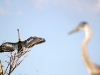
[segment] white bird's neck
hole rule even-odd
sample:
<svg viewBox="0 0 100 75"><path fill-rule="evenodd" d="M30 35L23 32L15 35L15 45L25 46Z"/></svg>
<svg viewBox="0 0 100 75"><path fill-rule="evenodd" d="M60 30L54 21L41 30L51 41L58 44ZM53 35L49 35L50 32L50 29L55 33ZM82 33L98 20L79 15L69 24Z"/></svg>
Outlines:
<svg viewBox="0 0 100 75"><path fill-rule="evenodd" d="M87 27L86 25L84 29L85 33L85 40L89 40L87 42L91 39L92 31L89 25L87 25Z"/></svg>
<svg viewBox="0 0 100 75"><path fill-rule="evenodd" d="M89 41L91 38L92 33L91 29L89 25L86 25L84 29L85 33L85 38L82 43L82 56L85 66L87 69L89 73L91 73L92 63L88 55L87 50L87 45Z"/></svg>

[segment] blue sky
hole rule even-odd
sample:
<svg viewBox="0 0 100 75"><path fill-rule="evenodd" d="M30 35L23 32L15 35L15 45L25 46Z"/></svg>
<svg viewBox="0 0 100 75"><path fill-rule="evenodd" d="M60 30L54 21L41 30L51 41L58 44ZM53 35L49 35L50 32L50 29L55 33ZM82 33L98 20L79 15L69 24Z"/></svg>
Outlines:
<svg viewBox="0 0 100 75"><path fill-rule="evenodd" d="M85 1L79 0L19 0L15 1L9 0L0 0L0 40L1 44L4 40L11 42L17 42L18 40L17 36L18 37L17 31L18 27L20 30L21 40L25 40L31 36L35 36L45 38L46 40L46 42L45 43L34 46L28 54L28 55L25 60L21 63L21 65L16 68L16 70L11 74L13 75L17 75L21 73L24 75L26 74L29 75L37 75L37 71L35 70L38 70L38 75L88 75L88 74L84 66L83 62L81 58L81 43L84 37L84 32L82 31L75 34L69 36L68 33L70 31L76 27L81 21L86 21L90 24L93 33L92 38L88 45L88 52L89 56L94 63L100 64L100 48L99 44L100 34L100 0L83 0ZM4 65L5 65L4 60L8 59L7 58L5 55L9 53L1 53L0 55L0 59L2 60Z"/></svg>

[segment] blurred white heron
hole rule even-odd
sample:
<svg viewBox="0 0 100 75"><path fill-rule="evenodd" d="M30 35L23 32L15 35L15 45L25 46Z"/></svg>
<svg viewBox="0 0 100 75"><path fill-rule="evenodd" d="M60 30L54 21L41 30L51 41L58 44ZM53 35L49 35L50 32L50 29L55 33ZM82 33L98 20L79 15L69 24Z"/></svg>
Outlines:
<svg viewBox="0 0 100 75"><path fill-rule="evenodd" d="M100 65L98 65L92 62L88 56L87 51L87 45L90 39L91 39L92 31L88 23L86 22L82 22L78 25L79 26L70 32L68 33L71 34L77 32L81 30L84 30L85 32L85 38L82 43L81 47L82 51L82 56L85 66L87 69L89 73L89 75L100 75Z"/></svg>

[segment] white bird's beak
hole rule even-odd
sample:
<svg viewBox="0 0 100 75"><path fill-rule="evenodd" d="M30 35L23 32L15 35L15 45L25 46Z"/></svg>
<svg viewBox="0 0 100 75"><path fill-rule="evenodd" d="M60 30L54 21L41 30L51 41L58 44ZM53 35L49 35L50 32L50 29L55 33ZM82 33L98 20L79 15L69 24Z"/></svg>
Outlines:
<svg viewBox="0 0 100 75"><path fill-rule="evenodd" d="M79 31L79 28L77 28L73 30L68 33L69 35Z"/></svg>

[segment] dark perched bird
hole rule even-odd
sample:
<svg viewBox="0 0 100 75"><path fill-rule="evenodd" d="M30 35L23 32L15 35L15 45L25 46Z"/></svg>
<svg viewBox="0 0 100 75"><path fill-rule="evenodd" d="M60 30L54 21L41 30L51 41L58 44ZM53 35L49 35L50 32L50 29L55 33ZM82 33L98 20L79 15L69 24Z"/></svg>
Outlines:
<svg viewBox="0 0 100 75"><path fill-rule="evenodd" d="M35 45L40 44L46 41L45 40L44 38L33 36L35 37L30 37L26 40L25 41L21 41L19 32L19 28L18 30L18 42L14 43L8 42L3 43L0 47L0 52L13 52L14 50L18 50L18 52L22 50L24 49L22 48L30 48L34 46Z"/></svg>

